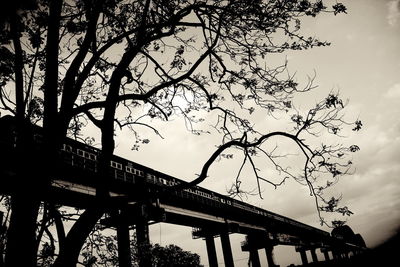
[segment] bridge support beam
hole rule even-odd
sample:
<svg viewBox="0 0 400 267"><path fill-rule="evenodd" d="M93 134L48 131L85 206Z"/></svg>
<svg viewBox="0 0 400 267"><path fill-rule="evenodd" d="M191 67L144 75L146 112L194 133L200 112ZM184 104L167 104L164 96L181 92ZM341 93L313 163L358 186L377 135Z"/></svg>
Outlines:
<svg viewBox="0 0 400 267"><path fill-rule="evenodd" d="M336 250L338 249L334 249L332 252L334 260L335 259L336 260L340 259L340 253Z"/></svg>
<svg viewBox="0 0 400 267"><path fill-rule="evenodd" d="M147 221L140 217L136 224L136 234L138 249L139 263L139 267L146 267L151 266L151 257L149 249L150 249L149 234L149 230Z"/></svg>
<svg viewBox="0 0 400 267"><path fill-rule="evenodd" d="M117 236L118 250L118 254L119 266L122 267L131 267L130 243L129 230L128 220L127 215L125 210L121 210L120 213L117 218Z"/></svg>
<svg viewBox="0 0 400 267"><path fill-rule="evenodd" d="M249 256L251 264L252 267L261 267L258 251L260 241L259 236L258 236L254 234L248 234L246 238L246 245L242 246L242 250L245 248L248 252L249 250Z"/></svg>
<svg viewBox="0 0 400 267"><path fill-rule="evenodd" d="M316 249L315 248L311 248L310 250L312 258L313 263L314 262L318 262L318 258L316 253Z"/></svg>
<svg viewBox="0 0 400 267"><path fill-rule="evenodd" d="M328 249L326 248L321 248L321 252L323 253L325 260L325 261L329 261L330 260L329 253Z"/></svg>
<svg viewBox="0 0 400 267"><path fill-rule="evenodd" d="M301 258L302 262L303 265L307 265L308 263L307 255L306 253L306 249L305 249L301 247L296 247L296 251L300 253Z"/></svg>
<svg viewBox="0 0 400 267"><path fill-rule="evenodd" d="M249 252L250 256L251 266L254 267L261 267L258 251L256 248L250 248Z"/></svg>
<svg viewBox="0 0 400 267"><path fill-rule="evenodd" d="M265 248L266 255L268 264L269 267L276 267L277 265L275 263L273 251L274 246L272 245L267 245Z"/></svg>
<svg viewBox="0 0 400 267"><path fill-rule="evenodd" d="M258 233L249 233L246 238L246 241L242 243L242 251L249 251L250 256L250 260L252 264L252 267L259 267L261 266L259 258L258 249L262 249L263 248L265 249L268 265L270 267L274 267L279 266L275 264L274 259L273 252L274 244L272 240L267 237L269 236Z"/></svg>
<svg viewBox="0 0 400 267"><path fill-rule="evenodd" d="M215 243L213 235L208 235L205 237L207 250L209 266L212 267L218 267L217 254L216 255Z"/></svg>
<svg viewBox="0 0 400 267"><path fill-rule="evenodd" d="M220 236L221 240L222 247L225 265L227 267L234 267L234 263L233 258L230 241L228 232L227 231L223 231Z"/></svg>

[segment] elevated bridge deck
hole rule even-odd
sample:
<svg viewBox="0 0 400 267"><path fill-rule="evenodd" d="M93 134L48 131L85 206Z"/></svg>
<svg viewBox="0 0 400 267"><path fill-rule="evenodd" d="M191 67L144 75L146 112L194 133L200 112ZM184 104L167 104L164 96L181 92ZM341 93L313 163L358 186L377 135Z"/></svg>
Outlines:
<svg viewBox="0 0 400 267"><path fill-rule="evenodd" d="M183 189L177 189L186 182L176 178L120 157L114 156L110 163L108 174L108 187L113 203L129 203L125 209L127 224L134 225L140 220L153 221L160 221L193 227L193 238L208 238L223 234L236 233L246 234L249 238L241 247L245 250L250 250L256 247L271 246L281 244L312 248L331 248L346 245L344 241L332 236L327 232L275 213L268 211L197 186ZM95 148L71 139L67 139L59 153L59 159L50 191L43 198L60 204L83 208L96 203L96 190L100 176L98 159L101 151ZM0 135L0 152L8 158L0 163L0 193L10 193L16 187L21 186L16 176L17 170L23 165L15 155L13 140L12 125L7 128L11 133ZM40 156L41 138L40 129L36 129L34 149L39 149L35 152ZM102 221L113 226L116 218L110 217Z"/></svg>

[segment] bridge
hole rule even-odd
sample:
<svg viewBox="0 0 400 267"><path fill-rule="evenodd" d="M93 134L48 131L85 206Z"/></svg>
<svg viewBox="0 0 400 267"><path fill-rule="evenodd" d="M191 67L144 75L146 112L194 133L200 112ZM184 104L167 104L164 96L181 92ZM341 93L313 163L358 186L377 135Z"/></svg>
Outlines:
<svg viewBox="0 0 400 267"><path fill-rule="evenodd" d="M300 223L294 224L263 215L247 212L237 208L220 205L200 198L194 194L173 191L155 192L148 190L146 194L158 196L151 203L144 201L152 197L138 197L138 201L132 201L116 215L103 219L100 223L117 228L117 231L125 232L127 237L128 228L134 224L136 228L138 242L145 244L149 242L148 227L150 223L162 222L192 227L192 237L205 239L209 266L218 267L218 262L214 238L220 237L225 266L233 267L234 263L229 236L233 233L246 234L246 239L242 244L242 251L249 251L252 266L257 267L261 266L258 251L264 248L269 266L280 266L275 263L273 250L274 246L281 245L295 246L296 250L300 255L304 265L308 265L307 253L311 253L312 262L319 262L316 251L320 249L324 256L324 260L343 259L348 257L349 253L358 254L365 250L365 245L355 242L349 244L349 238L338 235L334 236L325 231ZM73 199L81 201L82 197L95 196L95 188L61 180L54 180L53 185L57 190L57 197L61 193L74 195ZM113 190L112 195L124 197L125 195Z"/></svg>
<svg viewBox="0 0 400 267"><path fill-rule="evenodd" d="M229 235L233 233L245 234L246 238L242 245L242 250L249 252L251 262L254 267L260 266L258 249L265 249L268 266L278 266L275 262L273 254L273 247L279 245L286 245L295 246L300 255L304 266L308 263L307 252L310 251L313 262L318 262L316 249L320 249L326 260L347 257L350 252L357 254L365 249L362 238L355 239L345 231L337 231L334 235L322 230L294 220L225 196L197 186L185 189L176 189L176 185L182 184L186 182L122 158L115 156L111 162L109 170L110 184L109 191L112 198L125 203L118 211L101 220L102 224L117 228L119 246L129 246L129 228L135 226L139 247L149 243L149 223L164 222L192 227L192 238L203 238L206 243L209 266L216 267L218 263L214 238L220 236L225 266L233 267L234 264ZM58 204L81 208L85 208L95 203L97 182L99 176L97 158L100 150L68 138L60 152L60 160L57 167L59 174L53 179L50 192L42 198ZM0 179L1 186L0 193L7 194L14 187L16 171L18 167L17 159L13 157L13 148L12 139L6 139L13 134L3 134L0 138L0 151L10 156L0 166ZM40 145L40 130L34 142ZM142 260L140 266L148 266L148 262ZM7 127L12 132L12 127Z"/></svg>

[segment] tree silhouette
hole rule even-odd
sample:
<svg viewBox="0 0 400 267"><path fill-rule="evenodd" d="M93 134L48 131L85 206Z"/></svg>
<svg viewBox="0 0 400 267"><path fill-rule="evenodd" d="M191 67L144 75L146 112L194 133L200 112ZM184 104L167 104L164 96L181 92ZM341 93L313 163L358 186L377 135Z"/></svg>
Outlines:
<svg viewBox="0 0 400 267"><path fill-rule="evenodd" d="M305 83L299 83L287 68L287 63L267 65L270 55L330 45L313 37L303 36L300 30L302 17L314 17L322 13L340 14L346 11L346 7L336 1L329 6L318 0L272 0L264 1L226 0L134 0L24 1L20 0L8 5L0 22L1 31L0 36L0 108L6 114L14 114L16 122L16 158L26 167L17 169L11 197L12 212L9 225L5 262L7 266L32 266L36 259L36 223L41 199L47 194L52 178L57 175L56 164L59 150L66 135L80 138L81 130L90 124L101 130L100 178L96 188L97 204L86 209L65 237L56 263L60 266L74 266L87 236L104 212L115 207L109 193L108 167L115 148L114 127L129 127L138 141L149 142L140 136L140 127L147 127L157 135L161 135L153 121L167 122L176 116L183 118L189 131L196 135L209 133L195 126L211 117L213 134L220 134L221 143L189 185L195 185L205 180L213 163L222 157L229 158L228 149L235 148L243 153L243 165L251 164L261 197L260 182L266 182L278 187L285 179L292 178L308 187L315 198L318 211L337 211L349 215L347 207L337 208L337 197L331 201L324 198L323 191L334 184L340 176L347 174L352 163L348 158L349 154L358 150L358 146L316 145L315 138L326 132L338 136L345 125L358 131L362 124L358 120L354 126L343 119L343 111L345 104L336 93L332 93L308 111L297 110L293 102L294 95L314 89L314 76ZM305 159L301 174L292 172L278 160L274 149L267 149L265 144L277 137L289 139ZM259 127L250 118L255 114L272 117L287 113L294 126L293 131L275 131ZM282 176L281 182L275 182L259 173L263 168L254 158L265 156ZM44 141L39 155L31 154L34 138L30 123L43 125ZM241 195L240 167L230 194ZM27 257L19 256L23 250Z"/></svg>
<svg viewBox="0 0 400 267"><path fill-rule="evenodd" d="M101 229L98 229L91 233L92 240L89 238L85 244L83 250L83 263L87 266L116 266L118 263L117 243L116 236L108 236L102 233ZM151 266L163 267L174 266L195 266L200 267L200 256L195 253L183 250L178 246L171 244L166 246L162 246L159 244L150 244L148 250L151 260ZM130 242L131 264L133 266L139 266L139 262L138 245L135 236L133 234Z"/></svg>

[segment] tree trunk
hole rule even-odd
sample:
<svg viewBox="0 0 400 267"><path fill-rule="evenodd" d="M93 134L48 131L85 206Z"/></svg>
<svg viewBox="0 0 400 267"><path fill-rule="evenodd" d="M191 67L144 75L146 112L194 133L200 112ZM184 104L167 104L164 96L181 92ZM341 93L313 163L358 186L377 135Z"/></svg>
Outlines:
<svg viewBox="0 0 400 267"><path fill-rule="evenodd" d="M36 221L40 202L31 198L28 199L21 194L12 196L11 205L12 211L10 219L10 225L8 231L7 248L5 260L5 266L13 267L16 266L33 266L36 261L35 247L36 243Z"/></svg>
<svg viewBox="0 0 400 267"><path fill-rule="evenodd" d="M11 214L9 227L7 235L7 242L5 260L5 266L9 267L20 266L35 266L36 260L36 225L40 202L38 196L42 190L38 171L44 169L39 166L41 157L33 149L33 133L30 125L23 122L21 123L17 121L17 132L16 153L12 160L15 164L14 167L17 174L12 178L11 185L12 192L11 197Z"/></svg>
<svg viewBox="0 0 400 267"><path fill-rule="evenodd" d="M33 135L30 127L25 123L25 111L23 73L23 62L22 51L19 34L20 30L20 19L15 9L15 13L11 17L10 25L12 34L12 38L15 51L14 66L15 77L16 125L16 157L14 158L17 175L11 181L13 193L11 196L11 214L9 227L7 235L7 248L5 258L5 266L9 267L20 266L34 266L36 257L35 253L36 235L36 223L40 202L34 197L36 193L34 179L36 178L35 171L32 172L32 168L36 168L32 154Z"/></svg>
<svg viewBox="0 0 400 267"><path fill-rule="evenodd" d="M97 222L101 217L103 215L104 211L103 205L92 206L88 208L81 214L80 218L76 221L65 239L64 248L60 253L53 266L56 267L75 267L78 261L81 249L87 237Z"/></svg>

